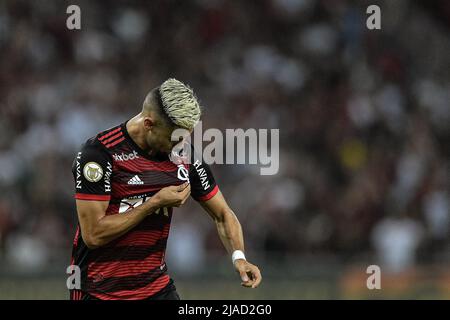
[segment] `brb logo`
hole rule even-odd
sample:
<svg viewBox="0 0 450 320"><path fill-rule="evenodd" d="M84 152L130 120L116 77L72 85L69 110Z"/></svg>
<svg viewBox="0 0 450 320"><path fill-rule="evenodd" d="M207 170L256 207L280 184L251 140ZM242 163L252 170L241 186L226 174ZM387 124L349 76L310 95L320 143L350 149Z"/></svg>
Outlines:
<svg viewBox="0 0 450 320"><path fill-rule="evenodd" d="M113 157L115 161L124 161L133 160L139 158L138 153L135 151L132 152L134 153L127 154L121 153L123 154L114 154Z"/></svg>

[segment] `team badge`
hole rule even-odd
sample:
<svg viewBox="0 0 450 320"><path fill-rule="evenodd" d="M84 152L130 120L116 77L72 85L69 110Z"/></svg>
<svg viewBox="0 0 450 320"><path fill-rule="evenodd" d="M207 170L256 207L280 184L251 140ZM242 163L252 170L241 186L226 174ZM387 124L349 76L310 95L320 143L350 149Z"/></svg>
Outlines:
<svg viewBox="0 0 450 320"><path fill-rule="evenodd" d="M104 173L103 170L99 164L95 162L89 162L84 166L83 171L84 177L90 182L98 182L102 178Z"/></svg>
<svg viewBox="0 0 450 320"><path fill-rule="evenodd" d="M185 165L180 164L179 166L178 164L178 169L177 176L180 180L189 182L189 174L188 170L183 166Z"/></svg>

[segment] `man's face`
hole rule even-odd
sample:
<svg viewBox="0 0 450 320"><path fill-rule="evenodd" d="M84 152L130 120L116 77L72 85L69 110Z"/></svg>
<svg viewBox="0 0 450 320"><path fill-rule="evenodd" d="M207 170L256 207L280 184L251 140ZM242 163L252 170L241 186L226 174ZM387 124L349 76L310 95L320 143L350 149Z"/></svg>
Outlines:
<svg viewBox="0 0 450 320"><path fill-rule="evenodd" d="M174 141L171 140L172 134L176 129L182 129L177 127L173 126L167 125L161 122L157 122L147 134L147 144L153 149L159 152L169 154L175 146L183 141L191 132L183 129L182 128L183 137L180 137L179 131L176 131L178 140Z"/></svg>

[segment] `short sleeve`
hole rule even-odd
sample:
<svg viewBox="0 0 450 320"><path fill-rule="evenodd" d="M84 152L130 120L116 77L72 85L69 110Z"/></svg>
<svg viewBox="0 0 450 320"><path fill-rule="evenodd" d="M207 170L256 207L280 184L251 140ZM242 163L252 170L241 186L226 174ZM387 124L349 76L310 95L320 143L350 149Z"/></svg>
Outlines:
<svg viewBox="0 0 450 320"><path fill-rule="evenodd" d="M191 190L191 194L194 199L198 201L206 201L212 198L219 190L219 189L211 170L208 164L204 163L201 157L197 156L192 149L192 155L189 174L190 178Z"/></svg>
<svg viewBox="0 0 450 320"><path fill-rule="evenodd" d="M75 184L75 198L81 200L110 201L111 187L112 162L108 153L101 146L91 145L84 145L78 153L74 160L72 168Z"/></svg>

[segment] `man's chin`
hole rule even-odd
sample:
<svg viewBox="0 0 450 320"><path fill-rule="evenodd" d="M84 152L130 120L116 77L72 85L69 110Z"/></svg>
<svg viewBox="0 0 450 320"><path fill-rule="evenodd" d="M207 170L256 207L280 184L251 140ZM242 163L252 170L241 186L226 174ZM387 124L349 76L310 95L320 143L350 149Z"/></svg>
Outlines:
<svg viewBox="0 0 450 320"><path fill-rule="evenodd" d="M148 153L151 154L149 155L156 156L166 155L170 154L171 151L169 150L170 151L165 151L165 149L152 149L152 151Z"/></svg>

